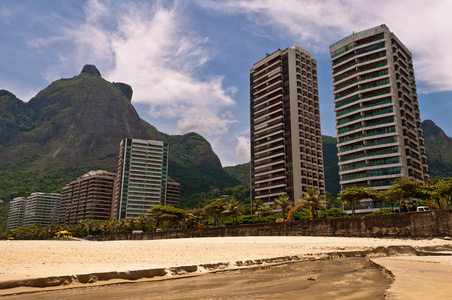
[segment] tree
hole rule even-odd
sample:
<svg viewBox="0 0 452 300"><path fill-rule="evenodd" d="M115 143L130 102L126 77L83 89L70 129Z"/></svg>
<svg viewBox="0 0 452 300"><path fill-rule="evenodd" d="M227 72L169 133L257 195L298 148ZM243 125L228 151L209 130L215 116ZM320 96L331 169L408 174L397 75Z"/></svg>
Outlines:
<svg viewBox="0 0 452 300"><path fill-rule="evenodd" d="M132 218L126 220L126 224L128 227L130 232L132 232L135 228L138 223L138 222L134 217L130 217Z"/></svg>
<svg viewBox="0 0 452 300"><path fill-rule="evenodd" d="M254 213L258 212L259 208L264 205L262 200L261 199L257 199L252 202L252 213Z"/></svg>
<svg viewBox="0 0 452 300"><path fill-rule="evenodd" d="M142 231L144 232L146 228L146 225L148 221L148 217L146 215L142 214L140 214L139 217L138 221L140 225Z"/></svg>
<svg viewBox="0 0 452 300"><path fill-rule="evenodd" d="M443 199L446 203L446 208L449 208L450 202L452 195L452 178L448 178L450 179L443 179L437 182L431 186L431 193L432 197L437 199L438 200Z"/></svg>
<svg viewBox="0 0 452 300"><path fill-rule="evenodd" d="M188 213L184 209L176 208L172 206L167 205L169 206L156 205L151 208L151 209L147 211L154 217L155 221L155 226L154 230L155 230L159 227L161 223L166 222L170 223L173 222L181 221L187 218Z"/></svg>
<svg viewBox="0 0 452 300"><path fill-rule="evenodd" d="M327 203L324 196L320 195L319 191L314 189L311 189L301 197L299 199L302 204L300 205L304 208L308 208L308 209L313 212L313 218L316 218L318 209L326 209Z"/></svg>
<svg viewBox="0 0 452 300"><path fill-rule="evenodd" d="M343 204L348 205L352 208L352 216L356 215L355 214L355 208L357 205L361 205L361 200L367 199L370 198L376 198L376 194L373 190L369 190L362 187L360 187L352 186L352 187L345 188L347 189L341 191L338 198L338 201Z"/></svg>
<svg viewBox="0 0 452 300"><path fill-rule="evenodd" d="M283 216L284 220L286 217L286 212L290 210L293 206L293 204L292 202L287 195L280 195L279 197L274 199L273 206L273 207L277 209L281 209Z"/></svg>
<svg viewBox="0 0 452 300"><path fill-rule="evenodd" d="M258 215L258 222L259 224L261 215L264 216L269 213L273 211L274 210L270 207L264 206L260 206L257 211Z"/></svg>
<svg viewBox="0 0 452 300"><path fill-rule="evenodd" d="M103 235L107 235L109 230L108 224L107 221L102 222L98 223L98 229L101 233Z"/></svg>
<svg viewBox="0 0 452 300"><path fill-rule="evenodd" d="M205 215L205 212L203 208L199 207L195 207L188 212L188 217L189 221L194 222L199 222L204 219Z"/></svg>
<svg viewBox="0 0 452 300"><path fill-rule="evenodd" d="M224 210L224 207L225 203L223 199L217 199L212 202L204 207L204 209L206 213L209 217L212 217L214 226L216 226L218 221L221 217Z"/></svg>
<svg viewBox="0 0 452 300"><path fill-rule="evenodd" d="M237 217L240 215L242 215L244 208L242 204L237 201L234 197L231 197L229 202L224 205L223 207L224 209L222 213L231 215L234 221L234 223L237 223Z"/></svg>
<svg viewBox="0 0 452 300"><path fill-rule="evenodd" d="M335 208L341 208L342 206L337 199L337 197L333 196L330 192L326 191L325 194L325 198L327 203L327 207L328 209Z"/></svg>
<svg viewBox="0 0 452 300"><path fill-rule="evenodd" d="M120 222L115 218L111 218L111 219L107 221L108 226L109 230L110 233L115 234L117 233L117 228L120 227Z"/></svg>
<svg viewBox="0 0 452 300"><path fill-rule="evenodd" d="M391 204L391 207L393 207L393 205L399 203L399 202L403 195L402 196L402 191L399 189L389 189L387 190L382 190L377 192L376 194L376 198L379 200L388 204Z"/></svg>
<svg viewBox="0 0 452 300"><path fill-rule="evenodd" d="M126 231L127 224L126 219L122 219L119 221L119 225L120 231L121 233L125 233Z"/></svg>
<svg viewBox="0 0 452 300"><path fill-rule="evenodd" d="M425 191L421 182L417 180L411 180L402 176L393 182L393 186L389 189L392 193L396 194L400 197L399 200L400 203L405 202L411 202L411 199L414 198L424 199L428 196Z"/></svg>

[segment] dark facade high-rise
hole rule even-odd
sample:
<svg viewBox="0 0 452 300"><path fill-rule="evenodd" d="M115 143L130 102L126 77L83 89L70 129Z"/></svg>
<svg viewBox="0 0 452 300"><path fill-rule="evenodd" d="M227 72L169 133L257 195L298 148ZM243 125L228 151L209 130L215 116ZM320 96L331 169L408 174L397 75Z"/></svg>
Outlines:
<svg viewBox="0 0 452 300"><path fill-rule="evenodd" d="M284 50L278 50L254 64L250 72L251 170L251 201L262 200L267 205L271 205L274 199L281 195L288 195L292 201L297 202L300 197L310 189L317 189L321 194L325 194L324 174L320 120L317 66L314 56L308 51L296 45Z"/></svg>
<svg viewBox="0 0 452 300"><path fill-rule="evenodd" d="M114 186L116 174L100 170L98 171L92 171L80 177L76 180L66 185L63 189L61 195L61 201L59 217L59 223L62 224L74 225L81 220L93 220L104 221L110 219Z"/></svg>

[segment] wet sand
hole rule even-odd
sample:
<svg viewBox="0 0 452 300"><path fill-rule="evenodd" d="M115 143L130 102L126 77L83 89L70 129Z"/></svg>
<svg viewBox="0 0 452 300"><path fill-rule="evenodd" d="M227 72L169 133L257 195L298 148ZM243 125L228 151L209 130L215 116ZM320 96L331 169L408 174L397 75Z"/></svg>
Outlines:
<svg viewBox="0 0 452 300"><path fill-rule="evenodd" d="M384 275L380 270L372 266L366 258L344 258L340 259L302 262L272 267L221 272L216 274L211 273L195 277L158 281L147 283L132 283L91 288L76 289L6 297L5 299L37 300L42 299L165 299L226 299L230 298L239 299L324 299L328 297L332 299L383 299L385 291L393 281Z"/></svg>

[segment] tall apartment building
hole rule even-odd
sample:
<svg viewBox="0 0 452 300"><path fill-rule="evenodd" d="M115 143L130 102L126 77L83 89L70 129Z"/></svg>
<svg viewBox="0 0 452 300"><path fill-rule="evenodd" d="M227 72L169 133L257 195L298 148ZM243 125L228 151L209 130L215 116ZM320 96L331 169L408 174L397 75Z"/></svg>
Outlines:
<svg viewBox="0 0 452 300"><path fill-rule="evenodd" d="M10 203L9 215L8 219L7 228L12 229L19 227L27 227L32 225L38 223L45 227L58 222L58 214L60 202L60 194L52 193L46 193L36 192L27 197L22 197L14 198Z"/></svg>
<svg viewBox="0 0 452 300"><path fill-rule="evenodd" d="M168 145L162 141L127 138L121 141L118 166L117 181L115 191L115 196L112 208L112 217L119 219L138 218L140 214L150 215L147 211L156 205L164 205L166 192L167 180L168 152Z"/></svg>
<svg viewBox="0 0 452 300"><path fill-rule="evenodd" d="M165 205L169 205L175 207L179 207L180 205L180 184L177 182L172 178L168 177L167 182L166 198Z"/></svg>
<svg viewBox="0 0 452 300"><path fill-rule="evenodd" d="M30 226L36 223L40 223L43 227L51 225L52 223L56 224L58 221L58 217L61 195L56 193L48 193L36 192L27 197L25 209L24 222L24 227Z"/></svg>
<svg viewBox="0 0 452 300"><path fill-rule="evenodd" d="M27 198L25 197L17 197L10 201L9 213L8 215L7 228L9 229L13 229L24 226L24 221L26 202Z"/></svg>
<svg viewBox="0 0 452 300"><path fill-rule="evenodd" d="M369 187L380 190L389 188L394 180L402 175L410 179L424 181L429 178L415 80L411 53L385 24L351 35L330 46L333 80L338 152L340 171L340 182L342 189L352 186Z"/></svg>
<svg viewBox="0 0 452 300"><path fill-rule="evenodd" d="M310 189L320 190L321 195L325 193L322 147L318 90L317 65L313 55L308 51L296 45L284 50L280 49L254 64L250 72L251 167L251 201L261 199L266 206L271 205L274 199L285 194L296 203L301 196Z"/></svg>
<svg viewBox="0 0 452 300"><path fill-rule="evenodd" d="M115 179L116 181L116 174L101 170L96 171L91 171L81 176L64 187L61 194L61 201L59 217L59 224L75 225L81 220L95 220L104 221L110 219L111 215L111 210Z"/></svg>

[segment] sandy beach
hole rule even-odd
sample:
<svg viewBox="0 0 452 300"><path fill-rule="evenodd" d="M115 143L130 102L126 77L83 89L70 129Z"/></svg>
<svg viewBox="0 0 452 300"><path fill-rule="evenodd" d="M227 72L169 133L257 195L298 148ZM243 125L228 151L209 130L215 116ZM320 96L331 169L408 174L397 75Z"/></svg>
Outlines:
<svg viewBox="0 0 452 300"><path fill-rule="evenodd" d="M450 256L452 249L452 241L440 239L431 239L419 240L363 238L278 236L280 237L236 237L159 240L95 242L89 241L0 241L0 295L37 290L26 286L32 279L89 274L116 272L130 273L136 270L160 270L167 276L205 273L221 269L233 269L265 264L276 264L285 262L333 258L343 255L350 257L373 257L374 263L379 266L395 279L392 292L387 294L395 299L402 299L411 288L404 274L413 272L413 268L422 268L433 274L441 272L437 277L452 278L452 261ZM106 284L114 281L108 280L97 280L103 276L90 276L85 282L76 282L80 285ZM436 291L440 300L442 293L452 293L452 288L442 284L436 289L430 289L429 296ZM56 283L54 288L65 288L74 286L74 281L60 285ZM420 276L421 280L430 286L429 279ZM49 285L49 281L35 281L44 286ZM410 263L417 263L412 267L402 270ZM190 268L174 269L174 267L193 266ZM20 283L15 288L10 282ZM415 255L429 255L420 257Z"/></svg>

